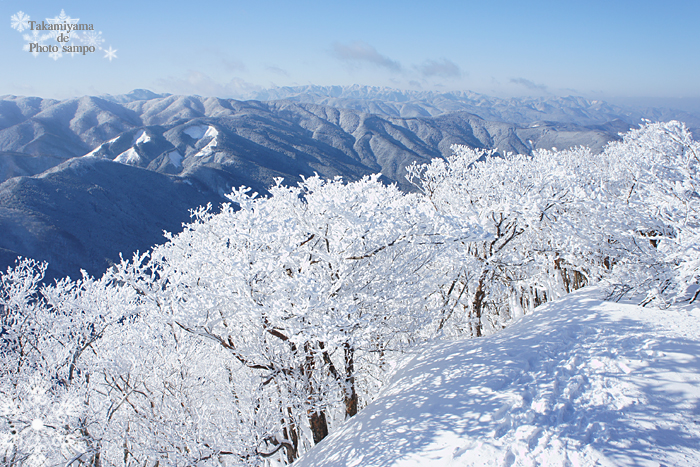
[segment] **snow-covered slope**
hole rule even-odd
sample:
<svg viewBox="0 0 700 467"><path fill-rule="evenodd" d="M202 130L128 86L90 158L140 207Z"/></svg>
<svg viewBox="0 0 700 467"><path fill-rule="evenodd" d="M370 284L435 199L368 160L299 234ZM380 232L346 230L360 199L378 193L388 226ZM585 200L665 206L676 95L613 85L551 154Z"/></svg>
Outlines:
<svg viewBox="0 0 700 467"><path fill-rule="evenodd" d="M93 275L101 275L111 264L119 261L119 253L128 259L136 250L145 251L153 245L164 241L163 231L179 231L183 222L190 221L189 209L194 205L211 203L217 207L223 200L218 195L178 178L96 157L70 159L38 176L13 178L0 184L0 271L14 264L17 256L27 257L30 251L34 257L49 262L48 278L60 278L69 275L74 278L80 277L81 268Z"/></svg>
<svg viewBox="0 0 700 467"><path fill-rule="evenodd" d="M338 87L307 86L296 88L278 88L257 96L266 102L161 94L139 89L122 96L81 97L59 101L32 97L0 96L0 183L17 176L36 176L73 158L84 156L109 160L155 172L196 187L220 199L234 188L245 185L264 195L280 176L290 186L317 173L328 180L338 176L351 181L373 173L382 173L384 182L394 182L407 191L416 189L406 179L405 167L415 162L421 164L452 154L452 144L524 154L540 149L586 146L596 152L640 122L640 118L686 120L692 128L700 127L700 117L680 113L628 112L601 102L577 98L525 99L499 99L468 92L446 93L402 91L362 86ZM52 237L37 238L38 230L30 230L20 243L0 234L0 270L12 265L17 255L42 260L56 259L33 245L44 244ZM18 213L17 196L0 196L0 213L16 226L35 216L43 219L43 224L57 231L66 231L65 220L51 211ZM93 256L115 263L120 259L113 252L95 251ZM133 225L150 222L122 209L125 216L133 219ZM95 211L89 224L98 227L106 225ZM155 209L166 213L170 208L168 198L163 196L165 206ZM66 251L65 257L79 257L83 251ZM92 186L94 181L81 178L78 186ZM75 193L75 197L90 199L91 192ZM124 253L141 248L133 243ZM53 265L58 270L66 270L66 265ZM108 230L101 237L112 236Z"/></svg>
<svg viewBox="0 0 700 467"><path fill-rule="evenodd" d="M451 91L445 92L401 90L392 88L356 85L346 86L328 86L306 85L302 86L269 88L253 92L246 98L265 101L283 99L300 103L311 103L386 116L406 118L436 116L457 112L468 112L486 120L508 122L525 125L540 121L564 123L575 123L579 125L599 125L614 121L626 122L635 128L642 117L655 121L682 120L692 128L700 126L700 112L691 110L687 111L662 107L632 106L620 106L598 100L591 100L578 96L557 97L553 96L543 97L500 98L467 91ZM692 109L691 99L684 102L686 109ZM669 105L658 100L656 104Z"/></svg>
<svg viewBox="0 0 700 467"><path fill-rule="evenodd" d="M435 344L423 350L401 370L379 398L299 460L294 466L535 466L700 466L700 307L689 306L660 310L602 301L598 289L586 289L542 307L504 331L483 339Z"/></svg>

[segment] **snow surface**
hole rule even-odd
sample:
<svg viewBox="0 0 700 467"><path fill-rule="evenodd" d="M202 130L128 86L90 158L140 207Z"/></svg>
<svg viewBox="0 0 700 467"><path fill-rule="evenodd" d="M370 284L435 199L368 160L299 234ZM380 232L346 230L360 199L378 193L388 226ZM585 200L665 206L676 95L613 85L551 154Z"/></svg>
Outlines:
<svg viewBox="0 0 700 467"><path fill-rule="evenodd" d="M175 166L176 167L181 167L182 165L183 156L176 150L169 152L168 155L171 164Z"/></svg>
<svg viewBox="0 0 700 467"><path fill-rule="evenodd" d="M84 157L91 157L96 155L98 151L100 151L103 147L108 146L112 143L119 139L119 135L101 144L97 147L88 153L83 156Z"/></svg>
<svg viewBox="0 0 700 467"><path fill-rule="evenodd" d="M209 129L210 127L206 125L197 125L186 128L183 132L194 139L199 139L203 138L205 134Z"/></svg>
<svg viewBox="0 0 700 467"><path fill-rule="evenodd" d="M195 139L199 140L210 137L211 139L207 144L194 155L194 157L204 157L212 154L218 143L217 141L218 131L214 126L208 125L197 125L186 128L183 132Z"/></svg>
<svg viewBox="0 0 700 467"><path fill-rule="evenodd" d="M437 342L426 347L399 371L380 397L295 463L295 467L346 466L652 466L700 466L700 308L689 305L662 310L602 301L600 290L593 288L576 292L558 301L544 305L503 331L487 338L462 341Z"/></svg>
<svg viewBox="0 0 700 467"><path fill-rule="evenodd" d="M92 157L96 155L99 150L101 150L104 145L104 143L94 149L83 156L81 157Z"/></svg>
<svg viewBox="0 0 700 467"><path fill-rule="evenodd" d="M141 158L135 149L132 147L118 155L114 160L115 162L132 165L140 163Z"/></svg>
<svg viewBox="0 0 700 467"><path fill-rule="evenodd" d="M138 137L135 137L133 143L132 141L132 145L136 145L146 143L152 140L145 130L143 130Z"/></svg>
<svg viewBox="0 0 700 467"><path fill-rule="evenodd" d="M194 157L201 157L208 156L214 153L214 148L216 148L217 144L217 139L213 138L209 143L194 155Z"/></svg>

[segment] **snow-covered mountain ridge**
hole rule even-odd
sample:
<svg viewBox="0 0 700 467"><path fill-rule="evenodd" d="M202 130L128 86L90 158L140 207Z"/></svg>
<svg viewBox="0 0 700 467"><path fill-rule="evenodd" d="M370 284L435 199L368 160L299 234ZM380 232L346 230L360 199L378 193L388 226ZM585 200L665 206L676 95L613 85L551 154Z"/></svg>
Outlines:
<svg viewBox="0 0 700 467"><path fill-rule="evenodd" d="M700 466L700 306L674 306L665 310L643 308L634 304L601 301L601 289L587 288L545 305L498 334L483 339L437 343L428 348L421 348L410 363L400 370L381 396L294 464L299 467L346 466L527 466L535 465L578 466Z"/></svg>
<svg viewBox="0 0 700 467"><path fill-rule="evenodd" d="M244 185L264 194L278 176L291 185L316 173L329 179L338 176L350 181L379 171L387 181L411 190L405 178L405 166L451 155L454 143L474 148L529 154L534 150L586 146L597 152L646 118L653 120L677 119L687 122L691 130L700 127L699 115L666 109L625 108L579 97L502 99L469 92L422 92L360 86L303 86L262 90L248 96L248 101L208 97L159 94L143 89L116 96L90 96L61 100L11 96L0 96L0 223L7 235L0 237L0 269L5 269L19 255L50 261L49 276L78 275L81 267L96 275L117 259L119 250L127 255L150 247L163 229L175 231L188 216L188 210L209 202L218 207L230 189ZM135 205L147 198L156 212L169 213L161 217L157 227L144 234L144 226L151 224L141 210L114 210L109 200L123 199L126 192ZM148 184L95 175L108 172L133 175L136 180L152 179ZM100 217L105 211L115 215L114 224L108 228ZM74 210L78 218L65 217L69 210L55 209L55 205L81 207ZM173 196L187 185L188 196ZM145 187L158 185L160 196ZM77 257L87 257L87 264L76 264ZM86 169L93 164L95 170L73 170L78 166ZM104 198L92 196L96 191L107 194ZM10 183L1 183L17 177L25 177ZM97 243L115 246L94 248Z"/></svg>
<svg viewBox="0 0 700 467"><path fill-rule="evenodd" d="M60 101L33 97L0 97L0 183L0 215L0 225L7 234L0 238L0 270L12 265L18 255L50 261L49 276L78 276L81 267L96 275L124 255L151 247L163 230L175 231L188 216L188 210L209 202L218 207L230 189L244 185L264 194L278 176L291 185L316 173L328 178L339 176L351 181L379 171L389 181L409 189L404 168L414 162L422 163L449 155L453 144L518 153L530 153L533 149L585 145L597 151L630 127L621 120L591 127L568 123L543 123L527 125L487 120L466 111L414 117L406 117L290 100L252 101L157 94L141 89L122 96L84 97ZM145 200L161 215L155 227L151 217L144 217L145 209L114 209L115 200L129 198L128 206L139 206ZM104 223L104 212L114 216L114 223ZM187 185L186 196L174 195ZM120 174L128 179L100 174ZM86 263L75 263L81 257Z"/></svg>
<svg viewBox="0 0 700 467"><path fill-rule="evenodd" d="M312 103L352 109L382 115L401 117L434 116L460 111L472 113L486 120L509 122L526 125L541 121L587 125L603 124L615 120L635 125L643 118L655 121L682 120L692 127L700 127L700 113L696 111L675 109L672 104L667 106L651 105L617 105L598 99L588 99L581 96L501 98L468 91L449 91L445 92L401 90L391 88L355 85L351 86L326 86L309 85L303 86L272 88L249 93L247 98L265 101L283 99L299 102Z"/></svg>
<svg viewBox="0 0 700 467"><path fill-rule="evenodd" d="M694 465L698 456L697 298L700 294L700 177L700 145L680 122L648 123L597 153L585 148L498 157L465 146L455 147L453 156L406 168L418 191L406 192L382 182L379 174L349 182L311 177L292 187L277 181L266 198L244 189L235 190L218 213L202 208L180 234L166 234L167 242L109 267L102 276L42 283L46 266L28 259L0 274L0 373L0 455L12 465L70 465L77 461L103 465L223 465L261 467L292 464L330 436L329 449L318 455L335 465L429 464L566 465ZM36 176L8 180L30 192L41 187L36 182L58 176L62 190L75 181L59 179L69 173L125 178L154 172L90 155ZM649 309L603 303L598 295L579 292L548 308L536 308L588 285L603 285L610 300L634 296ZM187 128L186 136L202 141L198 151L218 148L221 133L204 124ZM142 131L129 135L128 144L150 144L153 135ZM98 186L86 188L98 199L112 201ZM417 356L396 375L397 364L409 353ZM155 199L148 177L140 190ZM118 198L112 211L126 205ZM57 199L49 190L41 198Z"/></svg>

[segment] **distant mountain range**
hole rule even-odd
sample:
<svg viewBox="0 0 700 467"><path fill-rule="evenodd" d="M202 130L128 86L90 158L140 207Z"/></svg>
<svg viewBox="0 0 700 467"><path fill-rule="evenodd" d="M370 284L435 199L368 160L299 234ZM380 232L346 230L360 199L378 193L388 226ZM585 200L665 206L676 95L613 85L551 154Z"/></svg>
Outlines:
<svg viewBox="0 0 700 467"><path fill-rule="evenodd" d="M537 122L570 123L583 126L602 124L618 119L636 127L642 118L654 121L679 120L694 128L700 128L700 113L659 106L618 106L599 100L591 100L579 97L513 98L503 99L467 91L444 92L424 91L402 91L394 89L364 86L309 86L282 87L250 93L246 98L263 101L287 99L296 102L311 103L351 109L380 115L398 117L425 117L457 112L469 112L486 120L507 122L527 126ZM695 99L694 105L685 107L700 108ZM681 103L669 99L677 105Z"/></svg>
<svg viewBox="0 0 700 467"><path fill-rule="evenodd" d="M316 173L326 177L341 176L349 180L380 171L387 182L395 182L405 189L411 189L404 178L406 165L448 155L452 143L505 152L530 153L533 149L585 145L597 150L646 118L652 120L682 119L692 128L700 128L700 114L666 109L620 107L576 97L537 99L499 99L468 92L441 93L404 91L361 86L339 87L308 86L260 91L247 101L161 94L139 89L120 96L85 97L63 100L8 96L0 97L0 216L0 268L5 269L19 255L50 261L50 276L78 275L81 268L97 276L123 253L126 257L139 248L142 252L162 239L162 230L177 231L189 218L189 209L208 203L218 206L232 187L246 185L263 194L277 176L291 184Z"/></svg>

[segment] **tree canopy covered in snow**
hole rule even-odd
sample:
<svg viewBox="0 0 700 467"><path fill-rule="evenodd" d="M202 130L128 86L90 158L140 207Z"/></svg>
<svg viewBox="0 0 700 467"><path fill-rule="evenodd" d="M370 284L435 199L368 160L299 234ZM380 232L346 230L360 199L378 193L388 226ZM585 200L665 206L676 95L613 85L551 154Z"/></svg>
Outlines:
<svg viewBox="0 0 700 467"><path fill-rule="evenodd" d="M24 258L0 277L0 456L7 465L192 465L197 464L258 465L291 463L375 398L405 351L434 339L479 337L494 333L540 304L588 284L603 283L613 300L632 292L645 294L644 304L663 306L697 298L700 267L700 192L698 170L700 146L681 123L646 123L597 155L585 148L536 152L532 155L502 155L455 146L453 157L407 168L409 180L418 190L408 194L380 182L378 175L349 183L312 177L291 188L278 181L266 199L241 188L229 196L231 203L215 214L202 207L184 231L148 252L114 266L98 279L87 277L40 285L46 266Z"/></svg>

